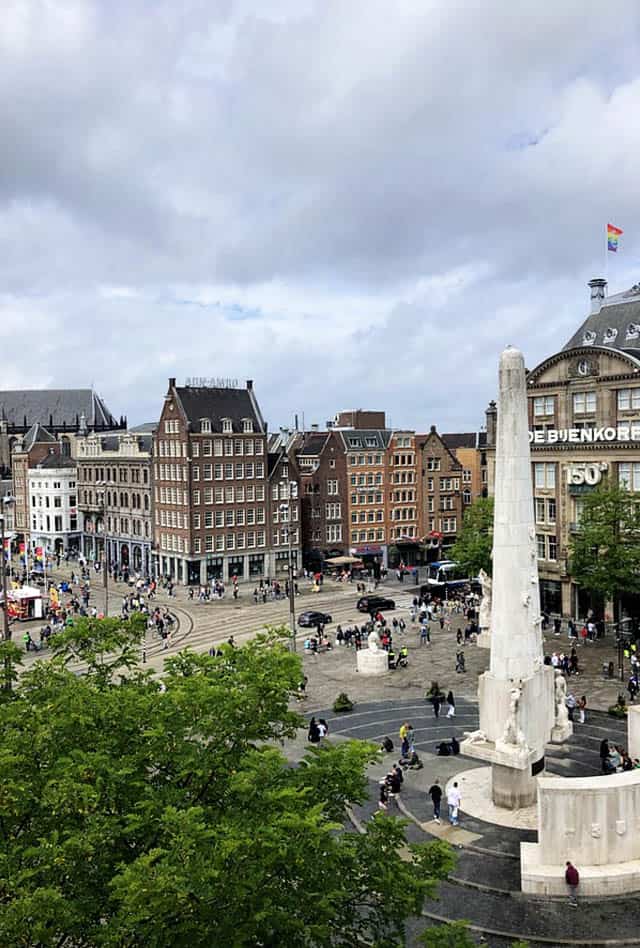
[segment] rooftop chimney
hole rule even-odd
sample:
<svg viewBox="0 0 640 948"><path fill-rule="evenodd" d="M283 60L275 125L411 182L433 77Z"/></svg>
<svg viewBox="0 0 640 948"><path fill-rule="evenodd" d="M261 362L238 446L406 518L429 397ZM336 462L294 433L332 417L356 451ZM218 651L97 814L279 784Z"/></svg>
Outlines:
<svg viewBox="0 0 640 948"><path fill-rule="evenodd" d="M311 430L315 432L319 430L319 426L318 423L313 423L311 426Z"/></svg>
<svg viewBox="0 0 640 948"><path fill-rule="evenodd" d="M253 388L253 381L252 379L248 379L247 381L246 379L246 386L247 390L252 390Z"/></svg>
<svg viewBox="0 0 640 948"><path fill-rule="evenodd" d="M607 280L602 278L595 278L589 281L588 285L590 288L590 313L596 313L600 311L606 296Z"/></svg>
<svg viewBox="0 0 640 948"><path fill-rule="evenodd" d="M169 387L171 388L175 388L176 384L176 378L169 378Z"/></svg>

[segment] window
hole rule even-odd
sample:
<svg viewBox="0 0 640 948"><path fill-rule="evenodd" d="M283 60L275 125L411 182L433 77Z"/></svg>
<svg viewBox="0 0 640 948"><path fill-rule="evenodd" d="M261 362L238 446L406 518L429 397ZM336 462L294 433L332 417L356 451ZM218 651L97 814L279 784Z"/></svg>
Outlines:
<svg viewBox="0 0 640 948"><path fill-rule="evenodd" d="M428 481L428 491L430 492L434 491L434 478L429 476Z"/></svg>
<svg viewBox="0 0 640 948"><path fill-rule="evenodd" d="M244 464L238 462L235 466L235 479L244 479Z"/></svg>
<svg viewBox="0 0 640 948"><path fill-rule="evenodd" d="M640 491L640 463L627 463L618 463L618 476L619 486L624 489L635 491Z"/></svg>
<svg viewBox="0 0 640 948"><path fill-rule="evenodd" d="M543 534L536 534L536 542L538 559L544 560L546 557L546 536Z"/></svg>
<svg viewBox="0 0 640 948"><path fill-rule="evenodd" d="M340 524L331 524L327 526L326 535L327 533L327 542L329 543L342 541L342 528Z"/></svg>
<svg viewBox="0 0 640 948"><path fill-rule="evenodd" d="M341 503L326 503L326 520L333 520L340 519L341 515Z"/></svg>
<svg viewBox="0 0 640 948"><path fill-rule="evenodd" d="M468 488L465 488L462 494L463 504L470 505L472 501L472 497L471 492Z"/></svg>
<svg viewBox="0 0 640 948"><path fill-rule="evenodd" d="M336 465L335 459L330 459L329 463L329 467L332 469L335 469Z"/></svg>
<svg viewBox="0 0 640 948"><path fill-rule="evenodd" d="M457 521L455 517L450 517L448 518L444 518L441 520L442 528L442 533L455 533L457 528Z"/></svg>
<svg viewBox="0 0 640 948"><path fill-rule="evenodd" d="M204 418L200 420L200 433L211 433L211 423L210 419Z"/></svg>
<svg viewBox="0 0 640 948"><path fill-rule="evenodd" d="M548 555L547 557L549 561L557 561L557 538L554 536L548 536L547 540L548 542Z"/></svg>
<svg viewBox="0 0 640 948"><path fill-rule="evenodd" d="M594 413L596 409L596 392L580 392L573 395L573 408L574 414Z"/></svg>
<svg viewBox="0 0 640 948"><path fill-rule="evenodd" d="M636 410L640 409L640 388L636 389L622 389L617 391L617 406L620 411Z"/></svg>
<svg viewBox="0 0 640 948"><path fill-rule="evenodd" d="M194 538L194 553L199 554L201 553L201 541L199 537L195 537L197 538Z"/></svg>
<svg viewBox="0 0 640 948"><path fill-rule="evenodd" d="M555 498L547 500L547 522L550 524L556 524L556 502Z"/></svg>
<svg viewBox="0 0 640 948"><path fill-rule="evenodd" d="M213 552L213 537L212 535L208 535L205 539L205 552Z"/></svg>
<svg viewBox="0 0 640 948"><path fill-rule="evenodd" d="M214 456L219 457L223 455L223 440L218 438L214 440L213 444L214 452Z"/></svg>
<svg viewBox="0 0 640 948"><path fill-rule="evenodd" d="M232 427L232 420L228 418L224 418L222 421L222 427L223 433L232 433L233 428Z"/></svg>
<svg viewBox="0 0 640 948"><path fill-rule="evenodd" d="M472 471L470 470L464 469L463 472L462 480L463 484L470 484L472 481Z"/></svg>
<svg viewBox="0 0 640 948"><path fill-rule="evenodd" d="M205 528L212 528L213 524L213 511L206 511L204 515L204 524Z"/></svg>
<svg viewBox="0 0 640 948"><path fill-rule="evenodd" d="M54 508L61 508L62 506L62 498L58 496L57 496L55 497L54 498Z"/></svg>
<svg viewBox="0 0 640 948"><path fill-rule="evenodd" d="M192 441L192 455L195 459L196 458L200 456L200 446L198 442L194 441L193 443Z"/></svg>
<svg viewBox="0 0 640 948"><path fill-rule="evenodd" d="M193 515L193 528L197 530L200 529L201 523L201 516L198 512Z"/></svg>
<svg viewBox="0 0 640 948"><path fill-rule="evenodd" d="M212 455L212 444L211 440L203 440L203 455L209 457ZM197 443L194 443L194 448L197 447Z"/></svg>
<svg viewBox="0 0 640 948"><path fill-rule="evenodd" d="M431 457L427 459L427 470L432 471L440 471L440 458Z"/></svg>
<svg viewBox="0 0 640 948"><path fill-rule="evenodd" d="M226 480L232 480L234 477L234 465L231 463L226 463L224 466L224 476Z"/></svg>
<svg viewBox="0 0 640 948"><path fill-rule="evenodd" d="M555 472L556 464L540 462L534 464L534 482L535 488L540 488L555 489Z"/></svg>
<svg viewBox="0 0 640 948"><path fill-rule="evenodd" d="M243 433L253 433L253 421L250 419L243 419Z"/></svg>
<svg viewBox="0 0 640 948"><path fill-rule="evenodd" d="M206 482L212 480L212 465L209 463L203 465L203 477Z"/></svg>
<svg viewBox="0 0 640 948"><path fill-rule="evenodd" d="M535 517L536 523L545 523L545 503L544 499L540 498L535 498Z"/></svg>
<svg viewBox="0 0 640 948"><path fill-rule="evenodd" d="M221 463L215 463L214 466L214 476L215 480L222 480L223 476L223 467Z"/></svg>
<svg viewBox="0 0 640 948"><path fill-rule="evenodd" d="M327 482L327 495L338 495L339 491L339 484L338 480L330 479Z"/></svg>
<svg viewBox="0 0 640 948"><path fill-rule="evenodd" d="M555 406L554 405L555 400L553 396L542 396L533 398L534 410L534 416L536 417L553 415Z"/></svg>

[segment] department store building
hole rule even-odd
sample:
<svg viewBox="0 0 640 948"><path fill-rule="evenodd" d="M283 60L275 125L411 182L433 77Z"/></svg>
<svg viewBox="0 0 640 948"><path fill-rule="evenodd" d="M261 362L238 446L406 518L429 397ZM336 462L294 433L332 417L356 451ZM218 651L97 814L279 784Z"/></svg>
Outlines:
<svg viewBox="0 0 640 948"><path fill-rule="evenodd" d="M536 536L542 608L552 614L584 618L591 608L599 619L612 620L612 604L598 600L574 583L568 571L569 541L579 524L585 496L601 483L618 484L640 492L640 285L612 296L607 296L607 282L598 278L590 281L590 314L563 348L528 372L528 399ZM489 456L489 493L494 494L496 406L492 401L487 411L487 448ZM640 597L622 595L622 615L640 616Z"/></svg>

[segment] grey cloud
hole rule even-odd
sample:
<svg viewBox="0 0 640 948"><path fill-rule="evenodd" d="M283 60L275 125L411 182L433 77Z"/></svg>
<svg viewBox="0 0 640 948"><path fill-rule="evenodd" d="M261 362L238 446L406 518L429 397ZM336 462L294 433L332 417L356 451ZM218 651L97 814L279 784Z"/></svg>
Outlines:
<svg viewBox="0 0 640 948"><path fill-rule="evenodd" d="M396 424L473 426L493 389L496 352L509 340L522 345L531 364L565 341L586 310L585 280L603 263L602 230L609 217L626 229L622 254L612 262L612 283L636 283L634 222L640 212L635 172L640 140L633 121L640 99L637 3L620 0L605 11L595 0L570 0L554 7L527 0L507 8L501 0L464 4L405 2L282 2L268 6L240 3L69 0L63 18L35 0L11 3L0 26L0 83L11 92L0 101L0 284L9 297L0 302L0 332L17 311L52 330L34 342L34 362L20 367L26 383L76 384L90 374L117 412L144 419L157 410L168 374L225 374L254 377L269 420L288 419L296 407L324 420L345 402L387 406ZM419 288L463 267L478 275L437 302ZM204 285L228 301L218 308L181 306L171 296L179 283L183 299L201 300ZM233 318L233 292L254 317L246 323ZM260 299L260 287L284 286L277 303ZM128 287L135 293L125 299L101 293L105 285Z"/></svg>

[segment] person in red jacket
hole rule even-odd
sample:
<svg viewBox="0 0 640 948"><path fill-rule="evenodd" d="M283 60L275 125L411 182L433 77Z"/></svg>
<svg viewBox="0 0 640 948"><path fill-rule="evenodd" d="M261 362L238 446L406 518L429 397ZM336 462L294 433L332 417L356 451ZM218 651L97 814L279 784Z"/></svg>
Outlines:
<svg viewBox="0 0 640 948"><path fill-rule="evenodd" d="M568 860L566 863L565 879L569 892L569 898L571 906L578 907L577 894L579 883L579 873L576 867Z"/></svg>

